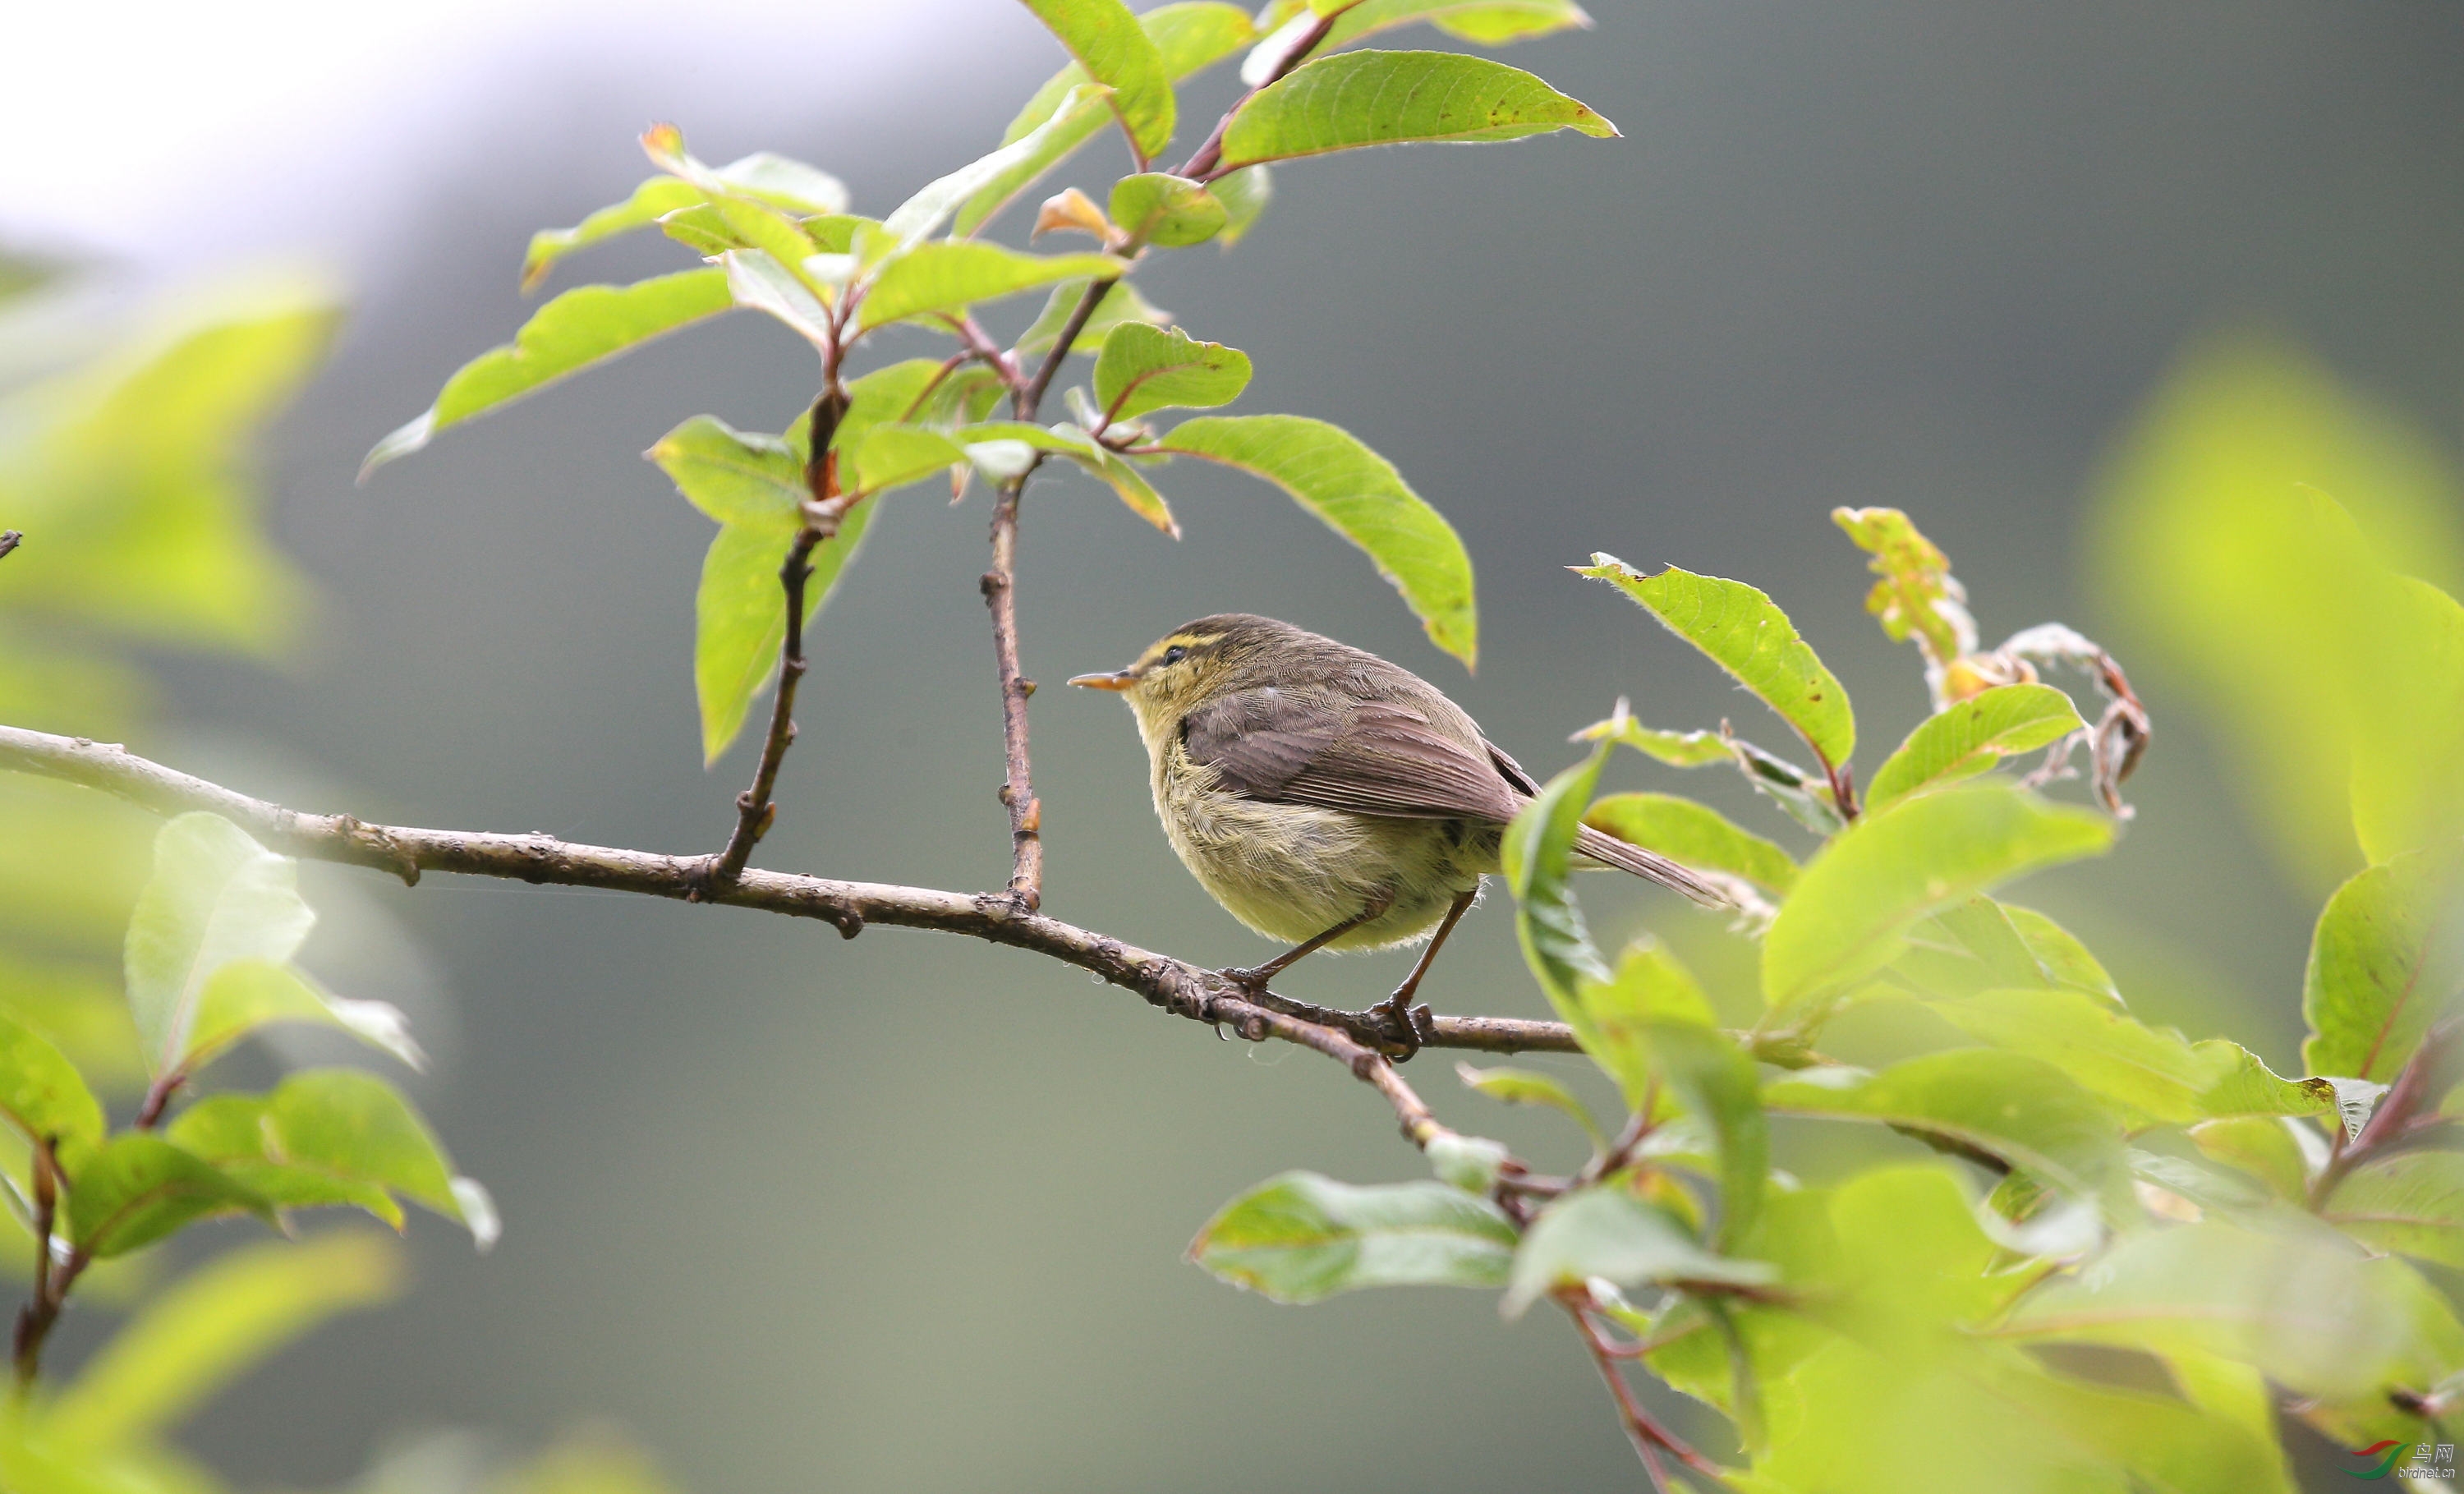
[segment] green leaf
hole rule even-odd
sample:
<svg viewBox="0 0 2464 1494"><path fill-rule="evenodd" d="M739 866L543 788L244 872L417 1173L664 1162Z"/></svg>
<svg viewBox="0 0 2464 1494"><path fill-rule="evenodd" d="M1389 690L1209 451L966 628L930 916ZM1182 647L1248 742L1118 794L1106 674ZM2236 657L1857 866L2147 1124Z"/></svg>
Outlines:
<svg viewBox="0 0 2464 1494"><path fill-rule="evenodd" d="M1847 762L1856 741L1855 720L1846 692L1767 595L1744 583L1693 574L1672 566L1649 577L1611 556L1595 553L1592 566L1574 568L1575 574L1611 582L1682 638L1699 648L1778 713L1813 748L1827 769Z"/></svg>
<svg viewBox="0 0 2464 1494"><path fill-rule="evenodd" d="M370 452L361 468L362 480L378 467L424 447L437 433L659 336L727 310L733 305L726 270L701 267L624 286L590 285L564 292L542 305L517 334L516 341L478 356L449 379L430 409L385 437Z"/></svg>
<svg viewBox="0 0 2464 1494"><path fill-rule="evenodd" d="M721 524L794 525L807 491L803 458L781 437L739 432L715 417L695 415L669 431L644 454L673 481L683 496L703 514Z"/></svg>
<svg viewBox="0 0 2464 1494"><path fill-rule="evenodd" d="M1777 1272L1767 1263L1727 1259L1705 1247L1672 1216L1613 1186L1584 1189L1552 1202L1529 1231L1515 1255L1509 1287L1500 1307L1508 1318L1518 1317L1539 1297L1565 1286L1578 1288L1595 1277L1626 1285L1647 1283L1677 1285L1763 1285L1774 1280Z"/></svg>
<svg viewBox="0 0 2464 1494"><path fill-rule="evenodd" d="M1571 0L1361 0L1341 10L1320 51L1333 51L1378 32L1423 20L1441 32L1482 45L1499 45L1573 29L1589 29L1593 19Z"/></svg>
<svg viewBox="0 0 2464 1494"><path fill-rule="evenodd" d="M1116 326L1105 339L1094 370L1094 395L1110 423L1129 420L1156 409L1177 406L1216 406L1231 403L1248 384L1252 367L1245 354L1219 343L1196 341L1177 327L1158 328L1133 320Z"/></svg>
<svg viewBox="0 0 2464 1494"><path fill-rule="evenodd" d="M869 258L916 246L939 229L968 200L1010 181L1015 173L1025 172L1006 191L1013 192L1084 140L1104 108L1111 91L1101 85L1082 84L1066 90L1047 118L977 161L927 185L884 219L876 251L867 253ZM1083 120L1089 128L1072 135Z"/></svg>
<svg viewBox="0 0 2464 1494"><path fill-rule="evenodd" d="M425 1067L425 1055L410 1036L407 1017L388 1002L343 999L325 991L292 967L260 959L238 959L223 965L208 979L198 1000L181 1066L191 1072L259 1027L276 1023L305 1023L334 1028L391 1054L415 1069Z"/></svg>
<svg viewBox="0 0 2464 1494"><path fill-rule="evenodd" d="M1976 784L1912 798L1863 819L1834 840L1809 866L1765 938L1762 964L1765 998L1772 1007L1791 1007L1845 987L1890 963L1904 947L1904 933L1913 922L2025 872L2101 852L2111 844L2111 824L2086 810L2053 805L2013 787Z"/></svg>
<svg viewBox="0 0 2464 1494"><path fill-rule="evenodd" d="M1529 74L1487 59L1455 54L1416 52L1365 52L1320 57L1252 95L1236 111L1222 140L1221 168L1227 170L1266 162L1311 156L1364 146L1413 143L1509 141L1569 128L1592 137L1614 137L1618 132L1605 118Z"/></svg>
<svg viewBox="0 0 2464 1494"><path fill-rule="evenodd" d="M858 329L865 330L907 319L963 312L965 307L1073 277L1116 277L1128 268L1126 261L1106 254L1087 253L1043 256L1024 254L992 244L954 241L920 245L886 264L867 291L857 312Z"/></svg>
<svg viewBox="0 0 2464 1494"><path fill-rule="evenodd" d="M286 964L304 939L315 916L297 891L296 867L289 859L265 850L235 826L214 815L193 811L167 822L156 837L154 869L130 916L124 950L126 990L153 1074L184 1069L200 1004L214 975L236 960Z"/></svg>
<svg viewBox="0 0 2464 1494"><path fill-rule="evenodd" d="M1867 791L1867 808L1874 811L1906 795L1991 770L2002 758L2047 745L2085 726L2068 694L2043 685L2019 684L1993 688L1948 707L1921 724L1878 769Z"/></svg>
<svg viewBox="0 0 2464 1494"><path fill-rule="evenodd" d="M2085 945L2048 916L2033 909L2001 903L1999 909L2019 934L2040 970L2046 972L2057 984L2088 992L2119 1005L2123 999L2114 979Z"/></svg>
<svg viewBox="0 0 2464 1494"><path fill-rule="evenodd" d="M1072 353L1095 353L1113 328L1132 321L1156 325L1170 321L1170 314L1148 303L1131 281L1115 281L1072 342ZM1072 280L1056 287L1033 323L1021 336L1015 347L1022 356L1047 353L1072 315L1089 281Z"/></svg>
<svg viewBox="0 0 2464 1494"><path fill-rule="evenodd" d="M2190 1138L2205 1156L2258 1178L2279 1199L2307 1207L2310 1169L2293 1124L2276 1116L2241 1116L2202 1122L2189 1129Z"/></svg>
<svg viewBox="0 0 2464 1494"><path fill-rule="evenodd" d="M1221 248L1228 250L1245 236L1272 199L1270 169L1263 165L1242 168L1210 183L1210 190L1225 211L1226 219L1216 239Z"/></svg>
<svg viewBox="0 0 2464 1494"><path fill-rule="evenodd" d="M718 255L732 304L767 315L799 334L818 350L826 352L832 339L829 312L807 280L768 253L756 249L736 249Z"/></svg>
<svg viewBox="0 0 2464 1494"><path fill-rule="evenodd" d="M1588 933L1569 882L1573 845L1607 750L1603 745L1579 763L1552 777L1508 826L1502 843L1503 870L1517 906L1517 933L1527 961L1561 1017L1579 1025L1585 1017L1577 999L1584 981L1606 982L1611 976Z"/></svg>
<svg viewBox="0 0 2464 1494"><path fill-rule="evenodd" d="M216 1215L245 1212L272 1219L269 1201L203 1160L156 1135L130 1131L106 1141L77 1171L67 1198L68 1236L77 1249L97 1260L121 1255L167 1236L191 1221Z"/></svg>
<svg viewBox="0 0 2464 1494"><path fill-rule="evenodd" d="M974 193L957 217L958 234L970 235L1022 191L1095 134L1109 112L1101 96L1083 96L1065 110L1064 103L1089 77L1084 67L1074 61L1042 86L1008 126L1001 143L1011 145L1043 128L1039 148L1009 164ZM1167 4L1137 17L1156 47L1166 75L1176 82L1251 44L1257 37L1245 11L1232 5L1204 0L1199 3Z"/></svg>
<svg viewBox="0 0 2464 1494"><path fill-rule="evenodd" d="M275 1350L338 1313L378 1306L399 1294L404 1274L396 1248L379 1236L342 1232L301 1241L266 1241L225 1253L189 1273L150 1303L81 1368L77 1377L47 1410L44 1435L71 1446L94 1448L122 1445L168 1432L222 1387Z"/></svg>
<svg viewBox="0 0 2464 1494"><path fill-rule="evenodd" d="M2335 1188L2321 1212L2322 1218L2374 1249L2411 1256L2452 1267L2464 1268L2464 1155L2452 1151L2420 1151L2396 1154L2356 1170Z"/></svg>
<svg viewBox="0 0 2464 1494"><path fill-rule="evenodd" d="M1477 655L1477 621L1470 559L1450 524L1407 486L1392 464L1338 427L1298 415L1200 417L1184 422L1159 440L1160 450L1239 467L1284 488L1307 510L1370 555L1380 575L1396 586L1437 646L1472 666Z"/></svg>
<svg viewBox="0 0 2464 1494"><path fill-rule="evenodd" d="M597 210L571 229L540 231L533 235L520 272L523 291L534 289L561 258L593 244L655 224L666 214L705 203L704 193L691 183L664 174L642 183L626 202ZM718 167L715 176L732 189L778 208L803 214L842 214L849 202L844 183L806 165L768 153L758 153Z"/></svg>
<svg viewBox="0 0 2464 1494"><path fill-rule="evenodd" d="M1510 1153L1502 1143L1486 1138L1468 1136L1442 1130L1429 1137L1424 1149L1433 1170L1443 1183L1478 1197L1486 1198L1495 1189Z"/></svg>
<svg viewBox="0 0 2464 1494"><path fill-rule="evenodd" d="M1584 821L1606 834L1663 854L1685 866L1736 875L1783 896L1794 885L1798 872L1795 862L1778 845L1739 827L1713 809L1683 798L1655 793L1631 793L1605 797L1590 806Z"/></svg>
<svg viewBox="0 0 2464 1494"><path fill-rule="evenodd" d="M1671 766L1693 767L1733 760L1729 745L1720 734L1708 731L1678 732L1647 728L1621 711L1618 714L1582 729L1572 738L1578 741L1607 740L1633 748Z"/></svg>
<svg viewBox="0 0 2464 1494"><path fill-rule="evenodd" d="M2431 1287L2398 1260L2359 1258L2347 1242L2322 1230L2248 1232L2219 1223L2201 1222L2130 1234L2077 1276L2057 1279L2020 1302L2003 1331L2015 1338L2066 1340L2168 1354L2189 1350L2252 1365L2298 1395L2340 1396L2379 1393L2390 1385L2429 1385L2453 1366L2458 1333L2453 1314Z"/></svg>
<svg viewBox="0 0 2464 1494"><path fill-rule="evenodd" d="M1780 1080L1765 1088L1762 1101L1771 1111L1881 1122L2000 1159L2057 1189L2087 1198L2101 1197L2123 1175L2120 1132L2106 1110L2057 1067L2037 1058L1988 1049L1959 1049L1913 1058L1870 1075L1839 1070L1813 1071Z"/></svg>
<svg viewBox="0 0 2464 1494"><path fill-rule="evenodd" d="M1175 539L1181 538L1181 531L1165 499L1132 463L1114 452L1089 442L1087 449L1067 450L1067 455L1095 477L1111 486L1132 511Z"/></svg>
<svg viewBox="0 0 2464 1494"><path fill-rule="evenodd" d="M801 441L737 431L714 417L698 416L678 426L645 453L667 472L689 501L723 525L705 557L696 603L695 674L706 762L716 761L739 734L751 701L776 670L785 631L784 591L779 575L803 522L801 504L807 494ZM861 544L876 505L864 501L847 512L837 534L813 548L805 589L805 620L817 614ZM879 395L881 384L857 385Z"/></svg>
<svg viewBox="0 0 2464 1494"><path fill-rule="evenodd" d="M101 1144L107 1129L101 1107L74 1065L50 1042L7 1015L0 1015L0 1113L22 1131L29 1142L54 1141L60 1149L73 1151Z"/></svg>
<svg viewBox="0 0 2464 1494"><path fill-rule="evenodd" d="M270 658L297 641L310 592L296 565L272 543L263 519L265 431L322 360L340 317L319 291L262 283L254 292L188 296L168 328L152 316L134 319L152 329L81 366L11 388L0 445L0 493L7 494L7 525L32 536L24 552L11 559L5 593L11 612L39 624L0 643L0 675L34 668L57 681L67 661L49 650L92 627L171 645L183 652L218 648ZM135 683L126 670L78 670L106 701L114 685ZM96 736L103 718L96 714L58 723L58 731ZM46 340L28 326L14 346L29 349ZM55 880L59 865L47 858L42 874ZM14 724L38 724L11 708Z"/></svg>
<svg viewBox="0 0 2464 1494"><path fill-rule="evenodd" d="M1576 1121L1595 1146L1603 1146L1606 1139L1585 1107L1554 1078L1536 1071L1507 1067L1479 1069L1459 1062L1455 1069L1463 1084L1480 1093L1507 1104L1540 1106L1557 1109Z"/></svg>
<svg viewBox="0 0 2464 1494"><path fill-rule="evenodd" d="M1931 668L1937 704L1944 703L1939 682L1940 670L1977 648L1975 626L1966 608L1964 590L1952 576L1947 557L1914 526L1903 512L1888 508L1848 509L1835 508L1831 516L1858 546L1875 556L1868 567L1880 578L1868 594L1867 610L1878 619L1886 636L1900 643L1915 638Z"/></svg>
<svg viewBox="0 0 2464 1494"><path fill-rule="evenodd" d="M1288 1304L1312 1303L1343 1291L1371 1286L1432 1285L1492 1287L1505 1285L1516 1241L1514 1226L1494 1204L1436 1180L1359 1187L1302 1171L1283 1175L1232 1201L1202 1228L1189 1249L1189 1259L1220 1279Z"/></svg>
<svg viewBox="0 0 2464 1494"><path fill-rule="evenodd" d="M341 1203L364 1207L399 1229L400 1209L370 1205L365 1192L398 1196L466 1226L482 1251L493 1245L498 1232L492 1204L475 1182L453 1175L451 1162L426 1124L396 1089L375 1076L352 1069L311 1069L295 1072L263 1098L218 1095L186 1110L170 1128L170 1138L219 1163L233 1176L265 1183L265 1195L285 1207Z"/></svg>
<svg viewBox="0 0 2464 1494"><path fill-rule="evenodd" d="M967 460L964 450L947 435L926 428L895 422L884 422L868 428L850 442L839 443L850 460L841 475L848 493L878 494L931 476Z"/></svg>
<svg viewBox="0 0 2464 1494"><path fill-rule="evenodd" d="M784 638L784 594L779 575L795 534L794 526L741 523L723 526L706 555L696 597L695 674L706 762L715 762L738 735L752 700L775 673ZM877 504L868 501L848 511L836 536L816 546L811 555L813 573L804 589L807 625L828 597L865 538Z"/></svg>
<svg viewBox="0 0 2464 1494"><path fill-rule="evenodd" d="M2301 1060L2314 1072L2390 1083L2418 1045L2423 1034L2464 986L2464 921L2457 909L2455 862L2427 853L2412 853L2363 871L2345 883L2327 902L2316 928L2305 974L2303 1010L2311 1029Z"/></svg>
<svg viewBox="0 0 2464 1494"><path fill-rule="evenodd" d="M1176 121L1176 101L1170 76L1155 40L1120 0L1023 0L1058 37L1089 77L1111 89L1111 102L1141 167L1171 142Z"/></svg>
<svg viewBox="0 0 2464 1494"><path fill-rule="evenodd" d="M1150 244L1163 248L1190 247L1217 236L1228 223L1229 211L1207 187L1196 182L1162 172L1147 172L1124 178L1115 184L1110 198L1110 218L1136 244Z"/></svg>
<svg viewBox="0 0 2464 1494"><path fill-rule="evenodd" d="M2156 1121L2180 1125L2234 1115L2310 1115L2334 1111L2334 1089L2322 1080L2282 1080L2241 1045L2218 1039L2190 1044L2175 1031L2147 1028L2092 996L2067 990L2001 990L1932 1004L1932 1009L1961 1030L1985 1043L2050 1062L2088 1089Z"/></svg>

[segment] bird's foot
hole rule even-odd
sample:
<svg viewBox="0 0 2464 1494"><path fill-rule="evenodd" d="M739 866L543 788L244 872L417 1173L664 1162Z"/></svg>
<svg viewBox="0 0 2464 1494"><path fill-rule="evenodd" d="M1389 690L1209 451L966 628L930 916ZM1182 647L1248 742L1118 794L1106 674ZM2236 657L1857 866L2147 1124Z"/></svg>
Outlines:
<svg viewBox="0 0 2464 1494"><path fill-rule="evenodd" d="M1433 1015L1428 1005L1410 1006L1411 988L1398 991L1369 1012L1389 1046L1389 1056L1397 1062L1408 1061L1434 1034Z"/></svg>
<svg viewBox="0 0 2464 1494"><path fill-rule="evenodd" d="M1226 967L1213 972L1217 977L1252 995L1265 992L1272 978L1281 972L1278 968L1267 966L1254 967Z"/></svg>

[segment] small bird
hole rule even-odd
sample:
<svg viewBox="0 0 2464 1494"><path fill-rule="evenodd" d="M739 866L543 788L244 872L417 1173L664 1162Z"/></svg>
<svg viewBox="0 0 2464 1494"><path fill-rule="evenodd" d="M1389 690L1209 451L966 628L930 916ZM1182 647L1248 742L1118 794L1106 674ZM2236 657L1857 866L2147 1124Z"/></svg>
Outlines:
<svg viewBox="0 0 2464 1494"><path fill-rule="evenodd" d="M1533 779L1435 686L1380 657L1283 622L1248 614L1221 614L1192 621L1150 646L1129 669L1074 676L1068 684L1120 692L1132 710L1150 758L1154 804L1175 852L1214 898L1250 930L1295 946L1264 965L1221 973L1251 991L1317 949L1374 950L1430 939L1409 975L1375 1015L1406 1049L1419 1044L1409 1002L1446 937L1478 896L1483 875L1499 871L1504 827L1539 790ZM1727 905L1720 892L1675 862L1584 825L1577 834L1577 852L1713 906Z"/></svg>

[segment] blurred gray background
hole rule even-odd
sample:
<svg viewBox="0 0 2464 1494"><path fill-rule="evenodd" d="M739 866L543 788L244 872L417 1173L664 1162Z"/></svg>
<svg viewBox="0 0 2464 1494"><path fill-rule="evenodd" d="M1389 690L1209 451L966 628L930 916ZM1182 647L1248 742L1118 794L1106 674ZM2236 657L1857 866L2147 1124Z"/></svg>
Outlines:
<svg viewBox="0 0 2464 1494"><path fill-rule="evenodd" d="M1506 53L1617 121L1625 139L1376 152L1280 169L1275 206L1238 251L1183 251L1141 279L1194 333L1248 350L1260 373L1239 408L1335 419L1388 454L1463 534L1480 571L1484 649L1476 679L1438 654L1361 559L1269 488L1187 465L1163 474L1189 536L1174 545L1076 477L1041 480L1026 501L1022 599L1027 672L1045 681L1120 663L1179 620L1220 608L1271 612L1385 653L1445 686L1536 772L1571 760L1563 737L1628 693L1650 724L1782 732L1619 598L1559 570L1596 549L1752 580L1787 606L1856 696L1872 762L1925 709L1918 669L1864 618L1862 562L1824 516L1835 504L1903 506L1955 558L1989 639L2053 616L2100 632L2080 574L2080 514L2104 452L2189 339L2236 323L2279 329L2453 449L2464 382L2464 17L2452 3L1600 3L1597 30ZM1288 1310L1221 1286L1178 1259L1195 1228L1232 1193L1289 1166L1371 1181L1422 1172L1372 1093L1309 1054L1226 1043L1034 957L888 929L859 938L742 912L436 878L413 890L355 879L413 933L450 1003L451 1041L422 1096L462 1165L495 1188L508 1235L488 1259L431 1219L413 1226L420 1282L403 1306L325 1330L229 1394L187 1440L212 1463L263 1483L336 1483L387 1438L459 1423L530 1442L592 1415L625 1422L691 1487L718 1490L1634 1487L1640 1481L1590 1368L1560 1322L1504 1323L1474 1294L1377 1293ZM697 329L450 436L354 491L359 456L524 315L513 275L526 234L617 199L645 173L632 135L672 118L708 161L770 147L844 174L869 213L987 147L1060 53L1006 0L870 8L860 48L807 24L781 47L749 25L687 54L593 44L587 23L454 92L385 77L426 153L385 178L383 227L350 238L357 308L341 352L279 441L277 533L324 588L318 647L287 674L176 663L187 737L146 744L177 763L223 754L249 787L369 817L690 851L716 846L750 758L699 770L690 670L692 595L708 527L636 453L691 413L777 430L812 394L809 353L755 318ZM993 888L1006 873L979 493L954 511L924 487L896 496L825 617L765 865L869 879ZM2206 1035L2230 1027L2290 1066L2312 891L2283 884L2215 784L2199 727L2145 676L2159 732L2123 848L2026 890L2106 954L2141 1014ZM1033 710L1053 914L1212 963L1265 954L1179 870L1152 822L1135 736L1113 700L1053 688ZM1496 899L1470 921L1424 994L1442 1010L1541 1013ZM1603 885L1589 899L1604 936L1665 927L1744 1008L1748 967L1688 914ZM1409 1072L1452 1122L1559 1156L1569 1138L1463 1094L1435 1053ZM1397 955L1307 963L1292 994L1360 1005L1401 974ZM650 240L594 253L562 284L672 267L683 252ZM1701 787L1750 824L1793 835L1761 806L1628 757L1617 786ZM297 187L238 160L218 190L298 219ZM1232 94L1225 77L1185 105L1184 146ZM1108 138L1071 178L1094 185L1121 168Z"/></svg>

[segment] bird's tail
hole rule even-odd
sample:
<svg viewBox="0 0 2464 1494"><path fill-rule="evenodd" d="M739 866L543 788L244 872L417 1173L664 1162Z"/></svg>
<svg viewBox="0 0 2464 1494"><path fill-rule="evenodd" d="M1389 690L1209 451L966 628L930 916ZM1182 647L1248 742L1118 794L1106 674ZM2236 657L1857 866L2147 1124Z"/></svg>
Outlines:
<svg viewBox="0 0 2464 1494"><path fill-rule="evenodd" d="M1699 876L1667 857L1622 841L1586 824L1578 827L1574 846L1575 852L1681 893L1705 908L1732 908L1730 899Z"/></svg>

